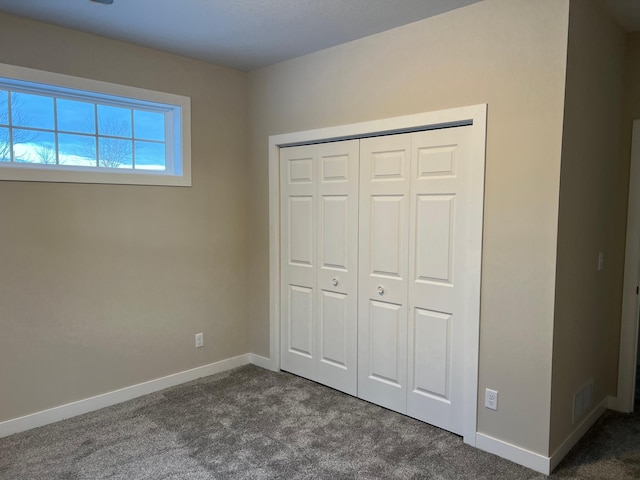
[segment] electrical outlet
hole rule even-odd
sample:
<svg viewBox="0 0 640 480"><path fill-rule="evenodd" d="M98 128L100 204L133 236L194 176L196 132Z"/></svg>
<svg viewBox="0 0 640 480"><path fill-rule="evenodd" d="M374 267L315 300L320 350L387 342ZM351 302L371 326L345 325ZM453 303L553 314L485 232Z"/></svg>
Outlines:
<svg viewBox="0 0 640 480"><path fill-rule="evenodd" d="M198 348L203 347L204 343L204 340L203 333L197 333L195 336L195 347Z"/></svg>
<svg viewBox="0 0 640 480"><path fill-rule="evenodd" d="M598 271L602 271L604 267L604 252L599 252L598 257Z"/></svg>
<svg viewBox="0 0 640 480"><path fill-rule="evenodd" d="M485 392L485 407L493 410L497 410L498 408L498 391L493 390L487 388Z"/></svg>

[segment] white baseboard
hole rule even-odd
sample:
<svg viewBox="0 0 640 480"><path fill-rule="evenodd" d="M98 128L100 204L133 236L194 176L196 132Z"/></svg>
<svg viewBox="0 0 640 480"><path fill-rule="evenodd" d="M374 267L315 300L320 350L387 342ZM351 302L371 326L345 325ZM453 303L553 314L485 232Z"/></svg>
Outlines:
<svg viewBox="0 0 640 480"><path fill-rule="evenodd" d="M476 447L482 450L496 455L546 475L549 475L550 459L547 457L508 443L503 441L481 433L476 433Z"/></svg>
<svg viewBox="0 0 640 480"><path fill-rule="evenodd" d="M280 372L279 365L273 359L265 357L255 354L250 354L250 362L255 365L275 372Z"/></svg>
<svg viewBox="0 0 640 480"><path fill-rule="evenodd" d="M251 353L250 356L250 363L259 367L270 370L275 371L274 367L270 358L265 357Z"/></svg>
<svg viewBox="0 0 640 480"><path fill-rule="evenodd" d="M633 401L629 401L629 398L625 401L619 397L608 396L607 408L622 413L632 413L632 409Z"/></svg>
<svg viewBox="0 0 640 480"><path fill-rule="evenodd" d="M238 356L167 376L81 400L6 421L0 423L0 438L16 433L42 426L113 405L151 393L207 376L249 364L252 358L250 353Z"/></svg>
<svg viewBox="0 0 640 480"><path fill-rule="evenodd" d="M556 450L553 454L549 457L535 453L481 433L476 433L476 447L483 450L514 462L546 475L550 474L571 449L578 442L600 417L610 405L615 403L615 398L607 397L589 413L589 414L575 429Z"/></svg>
<svg viewBox="0 0 640 480"><path fill-rule="evenodd" d="M577 427L564 441L555 451L550 458L550 472L553 471L560 462L575 445L595 423L605 411L611 403L614 403L615 399L612 397L607 397L591 411Z"/></svg>

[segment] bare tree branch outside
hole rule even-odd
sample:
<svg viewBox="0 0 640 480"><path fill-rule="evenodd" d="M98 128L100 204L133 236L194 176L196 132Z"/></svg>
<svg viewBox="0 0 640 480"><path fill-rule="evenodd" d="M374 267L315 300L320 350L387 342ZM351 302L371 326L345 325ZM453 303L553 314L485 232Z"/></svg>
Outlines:
<svg viewBox="0 0 640 480"><path fill-rule="evenodd" d="M132 139L118 139L99 137L99 166L109 168L116 168L124 164L128 165L132 165L133 148L133 143ZM130 128L125 122L113 120L100 121L101 133L111 136L124 137L129 137Z"/></svg>
<svg viewBox="0 0 640 480"><path fill-rule="evenodd" d="M21 102L17 99L13 93L11 95L11 105L12 123L16 124L26 124L27 119L21 107ZM13 145L24 144L31 142L36 138L36 134L30 130L20 129L13 129L12 139ZM0 132L0 160L7 161L11 160L11 144L8 129L6 134ZM0 124L9 125L8 102L8 97L4 91L0 89ZM16 160L23 161L29 161L18 157Z"/></svg>
<svg viewBox="0 0 640 480"><path fill-rule="evenodd" d="M52 145L46 144L41 144L35 147L35 152L38 162L36 163L45 164L56 164L56 153L55 149Z"/></svg>
<svg viewBox="0 0 640 480"><path fill-rule="evenodd" d="M101 121L100 126L100 134L98 138L99 147L98 150L98 166L105 168L117 168L123 166L131 166L133 154L133 142L130 136L130 128L128 124L124 122L111 119ZM95 136L87 137L87 142L79 143L76 147L76 155L90 159L96 159Z"/></svg>

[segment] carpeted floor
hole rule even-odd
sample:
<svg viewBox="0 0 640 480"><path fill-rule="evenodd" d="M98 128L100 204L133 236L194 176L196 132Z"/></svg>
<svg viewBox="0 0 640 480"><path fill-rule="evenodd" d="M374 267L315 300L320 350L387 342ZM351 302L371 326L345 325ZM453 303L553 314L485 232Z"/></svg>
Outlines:
<svg viewBox="0 0 640 480"><path fill-rule="evenodd" d="M43 479L87 480L108 479L323 479L543 479L543 475L463 444L459 437L436 428L286 373L274 373L252 366L246 366L58 423L0 439L0 479L38 480ZM608 412L571 452L550 478L557 479L623 479L640 478L640 416L615 414Z"/></svg>

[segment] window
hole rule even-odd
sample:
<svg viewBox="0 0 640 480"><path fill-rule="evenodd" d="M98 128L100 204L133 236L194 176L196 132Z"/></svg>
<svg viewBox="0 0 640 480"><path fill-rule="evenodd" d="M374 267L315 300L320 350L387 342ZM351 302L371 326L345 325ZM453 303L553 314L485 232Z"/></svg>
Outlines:
<svg viewBox="0 0 640 480"><path fill-rule="evenodd" d="M190 99L187 97L0 64L0 180L138 184L191 186L190 167Z"/></svg>

